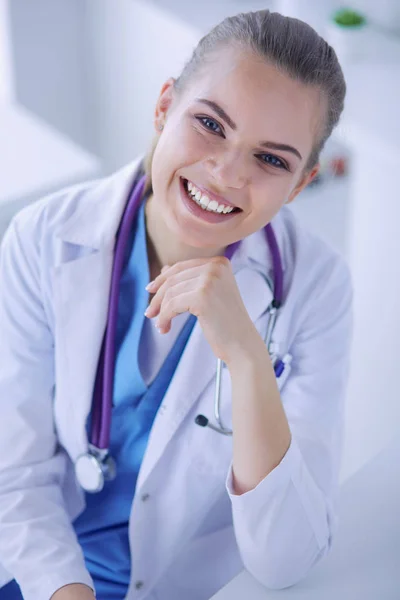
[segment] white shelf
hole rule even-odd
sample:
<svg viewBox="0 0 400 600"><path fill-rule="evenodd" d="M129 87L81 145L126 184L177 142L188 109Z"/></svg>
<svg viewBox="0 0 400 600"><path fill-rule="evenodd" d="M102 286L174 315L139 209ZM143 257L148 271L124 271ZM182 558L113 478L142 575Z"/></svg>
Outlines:
<svg viewBox="0 0 400 600"><path fill-rule="evenodd" d="M2 104L0 108L0 238L12 215L30 202L61 187L98 176L100 172L100 164L97 158L82 149L67 138L22 108L14 105Z"/></svg>

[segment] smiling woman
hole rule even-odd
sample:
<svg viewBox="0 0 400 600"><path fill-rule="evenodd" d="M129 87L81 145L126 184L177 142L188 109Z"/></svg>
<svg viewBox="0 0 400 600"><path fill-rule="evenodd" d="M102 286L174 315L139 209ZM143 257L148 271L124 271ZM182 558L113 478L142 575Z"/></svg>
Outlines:
<svg viewBox="0 0 400 600"><path fill-rule="evenodd" d="M333 50L306 24L266 10L228 18L202 39L179 78L165 81L155 105L156 142L146 161L141 157L113 176L60 192L23 211L12 222L1 249L0 286L0 561L19 583L26 599L81 600L94 597L94 588L99 600L147 599L206 600L244 567L266 587L283 588L300 581L329 550L335 532L337 491L351 322L351 287L347 267L331 249L302 229L286 206L317 175L319 153L339 118L345 95L343 75ZM214 419L206 418L214 405Z"/></svg>

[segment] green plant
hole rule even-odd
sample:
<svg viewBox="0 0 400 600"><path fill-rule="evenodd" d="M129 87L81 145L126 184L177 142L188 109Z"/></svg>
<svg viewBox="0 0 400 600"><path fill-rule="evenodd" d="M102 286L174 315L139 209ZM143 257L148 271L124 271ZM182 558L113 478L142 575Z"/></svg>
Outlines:
<svg viewBox="0 0 400 600"><path fill-rule="evenodd" d="M351 9L344 8L339 10L333 15L333 19L335 23L341 26L346 27L357 27L361 25L365 24L366 20L363 15Z"/></svg>

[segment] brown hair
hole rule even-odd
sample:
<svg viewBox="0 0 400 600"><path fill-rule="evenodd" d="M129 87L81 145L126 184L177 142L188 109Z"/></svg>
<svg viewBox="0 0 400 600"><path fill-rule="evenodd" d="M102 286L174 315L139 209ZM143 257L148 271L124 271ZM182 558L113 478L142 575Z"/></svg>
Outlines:
<svg viewBox="0 0 400 600"><path fill-rule="evenodd" d="M265 10L243 13L225 19L200 40L191 57L184 67L181 74L175 83L175 89L180 92L217 49L232 44L244 49L252 51L264 58L271 64L297 81L320 89L327 105L324 122L320 124L320 130L306 165L306 170L313 168L318 161L320 153L338 122L344 106L346 87L343 73L333 48L310 26L303 21ZM152 159L158 138L156 138L146 159L145 168L150 181Z"/></svg>

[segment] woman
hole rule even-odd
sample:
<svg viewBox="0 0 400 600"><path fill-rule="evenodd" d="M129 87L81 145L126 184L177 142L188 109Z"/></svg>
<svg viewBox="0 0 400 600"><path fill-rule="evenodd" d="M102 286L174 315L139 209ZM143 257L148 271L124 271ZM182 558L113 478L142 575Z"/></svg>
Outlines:
<svg viewBox="0 0 400 600"><path fill-rule="evenodd" d="M14 220L4 240L1 259L0 432L0 561L21 587L24 598L61 600L99 598L208 599L244 567L266 587L283 588L298 582L329 551L335 526L335 508L349 347L351 290L347 268L333 250L301 229L286 207L317 174L319 153L342 112L346 88L334 51L305 23L263 10L226 19L201 41L179 79L165 82L155 109L156 144L146 163L140 159L111 177L62 191L24 210ZM217 358L222 362L220 400L221 424L212 417ZM106 481L87 452L89 443L103 450ZM98 402L111 389L111 424ZM271 343L265 344L270 316L279 308ZM4 588L1 598L12 597L15 582ZM114 340L115 360L108 350L107 334ZM118 251L123 258L120 275L116 266Z"/></svg>

